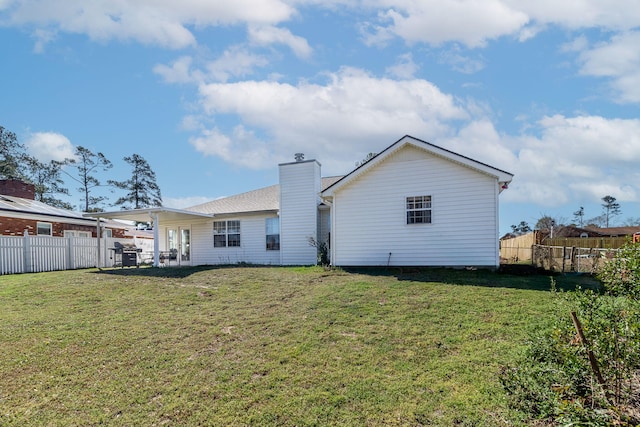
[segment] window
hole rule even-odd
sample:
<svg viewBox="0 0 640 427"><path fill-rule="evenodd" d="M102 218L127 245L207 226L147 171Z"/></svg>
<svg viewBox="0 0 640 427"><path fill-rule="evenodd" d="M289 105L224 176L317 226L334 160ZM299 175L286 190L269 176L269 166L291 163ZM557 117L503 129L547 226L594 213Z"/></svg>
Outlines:
<svg viewBox="0 0 640 427"><path fill-rule="evenodd" d="M113 230L111 229L104 229L103 232L103 237L106 238L112 238L113 236Z"/></svg>
<svg viewBox="0 0 640 427"><path fill-rule="evenodd" d="M87 231L68 230L64 230L63 232L63 236L66 237L91 237L91 233Z"/></svg>
<svg viewBox="0 0 640 427"><path fill-rule="evenodd" d="M406 198L406 210L407 224L431 223L431 196L413 196Z"/></svg>
<svg viewBox="0 0 640 427"><path fill-rule="evenodd" d="M265 222L266 236L266 250L280 250L280 239L279 222L279 218L267 218Z"/></svg>
<svg viewBox="0 0 640 427"><path fill-rule="evenodd" d="M214 221L213 225L214 237L214 247L240 247L240 220L234 220L232 221Z"/></svg>
<svg viewBox="0 0 640 427"><path fill-rule="evenodd" d="M37 225L37 235L52 236L52 225L53 224L49 223L38 222Z"/></svg>

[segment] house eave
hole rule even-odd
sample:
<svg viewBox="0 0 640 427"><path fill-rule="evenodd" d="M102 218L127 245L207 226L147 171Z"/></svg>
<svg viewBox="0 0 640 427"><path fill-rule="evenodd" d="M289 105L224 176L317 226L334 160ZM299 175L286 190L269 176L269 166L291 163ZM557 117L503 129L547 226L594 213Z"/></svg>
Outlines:
<svg viewBox="0 0 640 427"><path fill-rule="evenodd" d="M129 220L141 222L147 222L153 219L154 216L159 216L166 220L177 219L212 218L214 214L208 214L178 209L159 207L151 208L105 212L99 212L83 213L83 217L95 218L116 219Z"/></svg>
<svg viewBox="0 0 640 427"><path fill-rule="evenodd" d="M323 198L333 196L334 192L351 182L404 146L408 144L442 158L472 169L489 176L495 178L500 185L500 192L507 188L513 177L513 174L443 148L408 135L406 135L368 161L356 168L348 174L325 189L321 193Z"/></svg>

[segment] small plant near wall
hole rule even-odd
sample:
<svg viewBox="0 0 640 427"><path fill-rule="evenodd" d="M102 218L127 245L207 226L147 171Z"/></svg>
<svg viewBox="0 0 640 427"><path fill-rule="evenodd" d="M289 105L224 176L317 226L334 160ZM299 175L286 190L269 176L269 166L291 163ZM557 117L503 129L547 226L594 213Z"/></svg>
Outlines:
<svg viewBox="0 0 640 427"><path fill-rule="evenodd" d="M308 240L310 246L316 247L317 251L317 264L325 267L330 265L328 250L328 246L327 242L320 241L310 236Z"/></svg>

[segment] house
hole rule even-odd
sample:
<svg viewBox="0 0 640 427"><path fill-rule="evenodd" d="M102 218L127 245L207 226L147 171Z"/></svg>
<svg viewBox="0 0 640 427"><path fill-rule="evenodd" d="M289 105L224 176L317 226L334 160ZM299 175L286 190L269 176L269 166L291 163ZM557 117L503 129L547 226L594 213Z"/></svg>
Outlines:
<svg viewBox="0 0 640 427"><path fill-rule="evenodd" d="M328 245L331 264L338 266L468 266L495 267L499 265L498 224L499 194L507 188L512 179L512 174L410 136L405 136L345 176L321 178L321 164L315 160L304 160L299 155L294 162L280 164L278 184L184 209L154 208L84 215L96 218L120 218L154 222L154 264L158 265L163 252L177 252L177 264L196 265L246 263L281 265L308 265L317 263L317 248L310 244L310 240Z"/></svg>
<svg viewBox="0 0 640 427"><path fill-rule="evenodd" d="M617 237L622 238L631 237L635 234L640 233L640 226L604 227L586 226L582 228L574 225L562 225L560 226L554 227L553 237L558 238L615 238ZM551 237L551 230L538 230L538 242L542 242L546 239Z"/></svg>
<svg viewBox="0 0 640 427"><path fill-rule="evenodd" d="M96 222L85 217L80 213L51 206L35 200L35 186L18 180L0 180L0 235L9 236L21 236L27 233L31 235L65 237L95 237L97 232ZM105 237L124 237L126 226L120 226L116 223L102 224Z"/></svg>

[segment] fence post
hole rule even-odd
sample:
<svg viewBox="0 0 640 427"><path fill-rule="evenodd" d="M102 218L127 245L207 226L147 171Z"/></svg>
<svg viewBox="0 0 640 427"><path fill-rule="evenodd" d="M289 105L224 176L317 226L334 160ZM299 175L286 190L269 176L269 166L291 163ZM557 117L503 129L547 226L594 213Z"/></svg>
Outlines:
<svg viewBox="0 0 640 427"><path fill-rule="evenodd" d="M23 269L26 274L32 272L30 242L28 230L25 229L24 233L23 254Z"/></svg>
<svg viewBox="0 0 640 427"><path fill-rule="evenodd" d="M67 264L66 268L69 270L74 269L74 260L73 241L74 237L68 237L67 239L66 237L67 243Z"/></svg>

